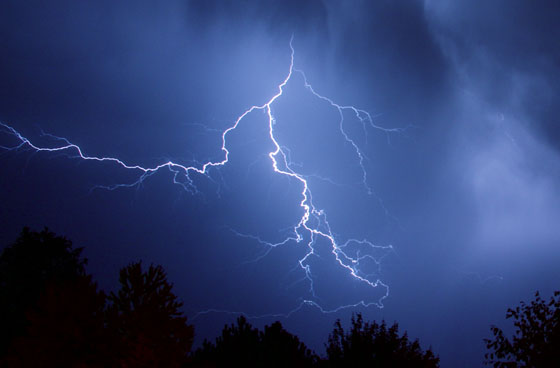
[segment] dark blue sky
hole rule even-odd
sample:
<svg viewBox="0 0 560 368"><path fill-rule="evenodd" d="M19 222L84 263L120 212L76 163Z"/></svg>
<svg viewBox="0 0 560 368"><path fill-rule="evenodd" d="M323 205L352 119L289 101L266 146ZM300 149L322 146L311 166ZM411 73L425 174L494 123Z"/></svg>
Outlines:
<svg viewBox="0 0 560 368"><path fill-rule="evenodd" d="M361 311L367 318L392 320L441 355L442 367L481 366L490 323L505 327L505 309L531 297L537 289L546 295L560 288L560 121L560 28L557 21L560 9L554 2L494 1L483 3L448 1L178 1L134 1L4 1L0 7L0 120L42 147L55 147L63 142L40 134L44 132L68 139L90 156L119 158L128 164L153 167L168 161L200 167L204 162L222 160L221 133L251 106L268 103L289 71L292 34L295 67L304 71L315 91L341 105L353 105L370 113L376 126L400 131L390 133L362 123L346 109L343 130L364 156L362 168L355 147L340 132L338 111L306 89L301 75L295 72L273 106L275 138L289 156L291 169L307 179L316 209L325 211L331 231L339 245L354 237L380 247L393 246L393 251L352 242L344 251L352 258L368 255L356 268L366 281L381 280L391 290L382 309L375 306L351 308L327 314L308 304L280 322L320 353L336 318L348 321L352 311ZM114 288L119 268L136 259L164 265L196 328L197 342L216 335L235 315L223 313L196 314L207 309L242 311L250 315L286 314L308 299L328 310L359 302L376 303L387 291L351 276L348 269L337 263L329 243L319 237L313 245L315 254L302 263L310 267L309 279L298 262L309 250L305 242L289 242L270 251L254 237L270 242L282 242L301 218L302 182L274 172L268 153L274 150L266 114L257 110L246 117L226 138L231 160L224 167L210 170L209 176L189 175L199 192L192 194L173 182L173 173L165 167L136 186L111 190L94 188L136 182L140 173L109 162L101 163L72 158L77 151L35 152L28 147L0 153L0 243L10 244L25 224L39 230L43 225L85 247L90 269L104 289ZM20 143L3 128L0 135L0 146L12 147ZM324 216L308 224L327 232ZM266 317L252 321L259 326L278 318Z"/></svg>

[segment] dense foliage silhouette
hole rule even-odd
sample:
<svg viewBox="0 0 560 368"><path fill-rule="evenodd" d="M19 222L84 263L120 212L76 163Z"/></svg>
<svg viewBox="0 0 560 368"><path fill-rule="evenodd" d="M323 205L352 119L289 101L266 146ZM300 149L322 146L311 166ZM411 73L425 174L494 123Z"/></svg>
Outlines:
<svg viewBox="0 0 560 368"><path fill-rule="evenodd" d="M516 308L507 310L506 319L513 318L516 329L514 335L511 339L505 336L503 331L496 326L492 326L493 339L485 339L486 346L489 351L485 356L487 365L497 368L524 367L537 367L541 368L560 367L560 291L556 291L548 302L541 298L537 291L535 298L529 305L522 301Z"/></svg>
<svg viewBox="0 0 560 368"><path fill-rule="evenodd" d="M232 366L255 367L309 367L314 365L319 358L300 341L297 336L291 334L284 329L279 321L269 326L265 326L264 331L260 331L249 324L244 316L237 318L237 324L224 327L221 336L217 337L215 343L205 340L201 348L194 353L193 366L200 367L228 367Z"/></svg>
<svg viewBox="0 0 560 368"><path fill-rule="evenodd" d="M29 323L26 316L26 311L36 306L40 296L45 290L48 283L68 282L85 276L85 266L87 260L80 257L82 248L72 249L72 242L61 236L57 236L46 228L40 232L32 232L26 226L13 244L5 248L0 256L0 356L4 354L10 344L16 337L24 335Z"/></svg>
<svg viewBox="0 0 560 368"><path fill-rule="evenodd" d="M335 323L334 328L328 339L327 349L328 367L361 367L365 366L376 367L439 367L439 360L430 349L424 352L421 348L418 339L410 343L406 332L400 337L398 333L398 327L396 323L388 329L384 321L380 324L364 322L360 313L352 316L350 331L345 332L339 319Z"/></svg>
<svg viewBox="0 0 560 368"><path fill-rule="evenodd" d="M3 312L2 323L10 329L2 329L3 349L0 359L0 366L18 367L179 367L186 364L194 334L193 327L189 325L179 309L182 304L172 292L172 288L162 267L152 265L144 272L140 262L131 264L120 271L120 290L107 296L103 291L99 291L91 276L84 273L86 260L80 258L81 249L72 249L71 242L48 231L33 232L25 228L14 244L6 248L0 256L0 307Z"/></svg>
<svg viewBox="0 0 560 368"><path fill-rule="evenodd" d="M57 283L50 283L34 308L27 311L28 324L27 333L15 339L8 354L3 363L10 367L98 367L111 366L111 362L115 361L114 352L114 342L105 326L105 294L97 290L97 286L92 280L91 276L84 276L75 280Z"/></svg>
<svg viewBox="0 0 560 368"><path fill-rule="evenodd" d="M194 328L186 323L186 319L180 310L182 304L172 292L172 286L167 280L166 274L162 267L150 265L146 271L142 271L141 262L136 262L120 270L119 280L121 287L117 293L111 293L109 299L112 303L108 309L108 326L117 336L117 349L119 357L120 366L133 367L179 367L186 363L194 336Z"/></svg>

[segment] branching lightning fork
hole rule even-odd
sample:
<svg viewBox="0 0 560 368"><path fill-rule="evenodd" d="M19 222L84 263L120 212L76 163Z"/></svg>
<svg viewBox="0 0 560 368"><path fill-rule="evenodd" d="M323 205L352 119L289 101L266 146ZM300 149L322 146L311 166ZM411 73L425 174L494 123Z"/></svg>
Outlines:
<svg viewBox="0 0 560 368"><path fill-rule="evenodd" d="M299 261L298 267L302 269L305 275L303 280L308 280L311 294L315 300L301 298L299 305L287 313L250 316L254 318L272 316L276 317L283 316L288 317L305 306L313 306L325 313L333 313L345 308L376 306L383 307L382 301L389 295L389 287L380 280L377 275L367 274L362 269L362 262L372 261L379 266L381 258L393 250L392 246L378 246L367 240L349 239L342 243L336 239L324 211L314 206L307 176L297 172L290 159L290 152L286 147L279 144L274 133L275 118L271 107L283 93L285 87L295 72L302 76L306 89L316 97L330 104L340 114L339 129L343 137L353 148L362 172L362 182L368 194L374 194L367 182L367 172L364 166L365 155L356 142L349 137L344 128L344 112L353 113L366 131L366 125L386 133L400 132L401 129L386 129L375 124L371 115L367 111L351 106L337 104L332 100L316 92L308 81L303 71L294 67L294 49L290 40L291 57L288 74L278 86L277 93L264 104L252 106L240 115L231 126L222 132L222 145L223 159L218 161L209 161L197 166L186 166L169 160L154 167L144 167L140 165L130 165L117 158L86 155L80 147L64 138L48 135L60 145L53 147L42 147L33 143L12 127L0 121L0 131L16 138L18 143L13 147L0 146L4 150L30 149L37 152L63 152L83 160L102 162L111 162L120 166L124 169L138 172L138 177L134 182L110 186L96 187L112 190L122 187L133 187L139 185L146 179L165 167L173 172L174 183L193 193L198 191L190 175L196 174L208 176L210 168L218 168L227 164L230 152L227 147L227 137L230 132L236 129L246 116L257 110L264 111L268 118L268 135L275 148L268 155L274 171L301 184L301 200L299 204L304 213L291 231L291 235L277 243L267 242L255 236L233 232L240 236L252 239L267 247L267 251L254 261L266 256L273 248L292 242L304 243L308 251ZM346 270L351 277L373 289L381 287L384 291L383 296L374 302L359 301L353 304L343 305L333 309L325 309L318 303L313 284L312 272L307 260L315 254L315 246L319 240L328 242L331 252L339 266ZM199 313L194 317L212 312L238 313L236 312L211 309ZM346 251L352 245L365 249L365 253Z"/></svg>

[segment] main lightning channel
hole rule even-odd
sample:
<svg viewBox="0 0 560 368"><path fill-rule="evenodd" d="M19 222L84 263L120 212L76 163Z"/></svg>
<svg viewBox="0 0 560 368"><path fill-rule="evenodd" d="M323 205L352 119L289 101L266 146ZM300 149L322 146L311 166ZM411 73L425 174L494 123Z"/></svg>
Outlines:
<svg viewBox="0 0 560 368"><path fill-rule="evenodd" d="M367 240L349 239L342 243L337 241L324 211L313 206L312 194L307 177L292 168L289 150L279 144L274 133L275 118L271 107L284 92L284 88L296 72L302 76L305 88L318 98L330 104L339 114L339 129L345 141L351 145L355 153L362 172L362 183L369 195L374 194L367 182L367 172L363 163L367 158L358 145L344 130L344 111L350 111L366 129L366 125L386 133L401 132L400 128L388 129L375 124L370 112L348 105L341 105L315 91L303 71L294 67L295 50L290 39L290 64L288 74L278 86L277 91L267 102L261 105L253 105L240 115L231 126L222 132L222 144L223 160L209 161L201 165L188 166L170 161L151 167L129 164L117 158L85 155L82 148L64 138L43 133L63 144L53 147L42 147L33 143L14 128L0 121L0 130L16 138L19 142L14 147L0 146L2 149L11 151L30 149L36 152L63 152L69 155L73 152L76 157L86 161L109 162L116 164L125 169L140 172L135 182L96 187L112 190L122 187L133 187L141 184L144 180L165 167L174 173L173 182L182 186L186 190L195 193L197 189L190 175L194 173L209 177L209 170L228 164L230 152L227 147L227 135L236 129L246 116L257 110L263 110L268 118L268 135L274 147L268 155L275 173L288 177L300 183L301 187L301 200L298 204L304 213L291 231L291 235L276 243L267 242L255 236L232 231L239 236L249 238L267 247L267 251L254 261L264 258L274 248L292 242L304 242L308 252L298 261L298 266L304 271L304 279L309 282L311 295L316 299L311 268L306 261L315 254L315 246L321 239L330 245L330 250L336 261L351 277L373 289L380 287L386 290L377 301L367 302L363 300L356 303L344 305L331 309L323 308L318 302L308 299L301 299L297 307L285 313L249 316L255 318L272 316L277 317L282 316L287 317L306 306L312 306L324 313L333 313L343 309L361 306L366 307L373 305L383 308L383 300L389 296L389 286L384 283L375 274L365 274L361 269L361 262L372 261L379 267L382 258L394 250L391 245L385 246L376 245ZM356 245L365 250L365 254L358 252L354 255L344 250L351 245ZM195 317L212 312L241 313L215 309L210 309L197 313ZM374 257L373 252L383 254Z"/></svg>

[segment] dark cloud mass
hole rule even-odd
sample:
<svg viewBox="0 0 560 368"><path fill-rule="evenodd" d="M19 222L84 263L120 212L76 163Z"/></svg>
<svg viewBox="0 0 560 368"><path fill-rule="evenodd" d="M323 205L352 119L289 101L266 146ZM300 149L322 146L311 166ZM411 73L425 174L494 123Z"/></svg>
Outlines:
<svg viewBox="0 0 560 368"><path fill-rule="evenodd" d="M305 90L302 76L295 73L274 107L277 137L289 150L294 167L309 177L316 206L327 211L334 233L342 239L357 238L395 247L380 265L365 265L391 288L383 308L361 307L328 314L306 306L281 322L320 353L335 318L347 320L352 311L361 311L367 319L398 320L400 327L440 354L443 367L480 366L490 323L504 326L505 309L541 290L543 294L559 289L560 199L560 28L557 21L560 8L556 2L500 1L178 1L145 1L4 1L0 7L0 119L39 144L56 144L41 131L65 137L91 155L117 157L132 164L153 166L169 160L189 165L222 158L220 133L249 107L270 100L289 70L292 35L296 63L316 91L343 105L354 105L371 113L377 126L403 129L399 134L363 127L348 113L346 131L363 149L367 183L375 193L368 197L354 149L340 136L337 111ZM190 319L205 309L243 311L251 315L288 312L311 295L301 273L291 271L306 251L299 243L276 248L255 263L265 250L254 238L237 237L230 229L274 242L281 241L301 215L298 183L273 174L267 154L273 149L263 114L254 113L227 138L232 161L206 178L192 177L200 192L194 196L173 183L172 173L163 169L138 187L91 191L94 186L134 182L134 174L115 165L86 162L60 154L0 151L0 238L2 246L14 240L22 226L48 227L85 247L91 270L109 290L119 268L135 259L164 264ZM360 301L378 301L385 289L364 287L335 265L327 244L317 243L318 256L311 259L318 302L327 309ZM226 313L209 313L194 319L197 342L213 336L234 317ZM1 133L1 146L15 146L14 137ZM254 319L256 325L269 323L275 318Z"/></svg>

